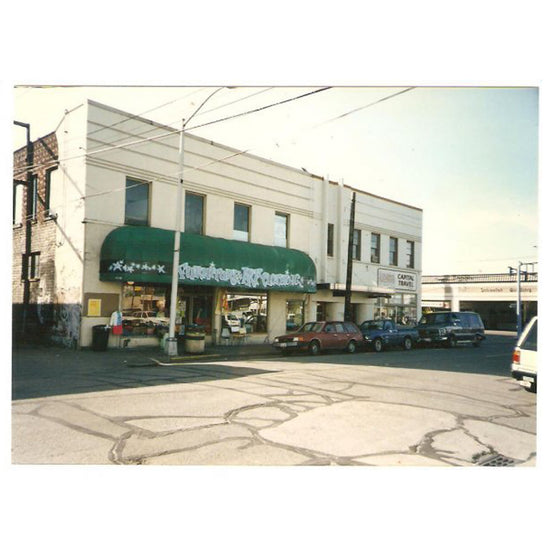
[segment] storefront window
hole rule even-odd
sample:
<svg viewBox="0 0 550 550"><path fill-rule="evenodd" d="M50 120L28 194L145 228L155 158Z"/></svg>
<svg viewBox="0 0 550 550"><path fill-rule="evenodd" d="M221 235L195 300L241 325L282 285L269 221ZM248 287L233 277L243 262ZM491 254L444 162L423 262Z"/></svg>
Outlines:
<svg viewBox="0 0 550 550"><path fill-rule="evenodd" d="M416 324L417 316L417 298L416 294L397 293L388 298L380 298L376 300L375 315L375 319L388 318L399 324L408 325Z"/></svg>
<svg viewBox="0 0 550 550"><path fill-rule="evenodd" d="M222 310L222 329L227 328L232 333L236 333L244 330L247 334L256 333L267 333L267 294L261 293L255 294L233 294L227 293L223 299Z"/></svg>
<svg viewBox="0 0 550 550"><path fill-rule="evenodd" d="M139 284L125 284L123 288L122 303L123 335L130 336L161 336L163 332L168 332L169 320L166 311L166 288Z"/></svg>
<svg viewBox="0 0 550 550"><path fill-rule="evenodd" d="M294 331L304 324L304 302L301 300L288 300L286 303L286 331Z"/></svg>

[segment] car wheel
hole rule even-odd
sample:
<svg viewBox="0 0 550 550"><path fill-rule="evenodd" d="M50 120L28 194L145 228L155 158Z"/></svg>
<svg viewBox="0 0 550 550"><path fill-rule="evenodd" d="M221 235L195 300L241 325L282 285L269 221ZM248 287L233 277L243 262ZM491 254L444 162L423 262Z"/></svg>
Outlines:
<svg viewBox="0 0 550 550"><path fill-rule="evenodd" d="M457 344L456 337L452 335L450 335L448 341L447 346L450 348L456 348Z"/></svg>
<svg viewBox="0 0 550 550"><path fill-rule="evenodd" d="M312 355L318 355L320 352L320 345L318 341L314 340L315 341L310 342L308 349L309 349L309 353Z"/></svg>
<svg viewBox="0 0 550 550"><path fill-rule="evenodd" d="M355 340L350 340L347 345L346 350L349 353L355 353L357 346Z"/></svg>
<svg viewBox="0 0 550 550"><path fill-rule="evenodd" d="M410 351L412 348L413 347L411 338L405 337L403 345L405 350Z"/></svg>
<svg viewBox="0 0 550 550"><path fill-rule="evenodd" d="M473 342L473 346L476 347L480 347L481 343L481 339L480 337L476 335Z"/></svg>
<svg viewBox="0 0 550 550"><path fill-rule="evenodd" d="M381 339L380 338L376 338L373 342L373 345L374 351L379 352L381 352L383 349L383 343Z"/></svg>

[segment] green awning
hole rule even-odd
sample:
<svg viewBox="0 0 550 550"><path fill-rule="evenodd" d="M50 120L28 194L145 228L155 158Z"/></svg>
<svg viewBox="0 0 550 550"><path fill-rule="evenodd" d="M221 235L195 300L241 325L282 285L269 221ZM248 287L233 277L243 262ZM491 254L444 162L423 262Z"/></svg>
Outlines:
<svg viewBox="0 0 550 550"><path fill-rule="evenodd" d="M275 290L314 293L316 289L316 272L314 263L308 255L297 250L185 233L181 233L180 248L179 284L217 286L253 290ZM100 259L100 281L129 281L145 283L171 283L174 245L174 232L150 227L126 226L115 229L107 235L102 245Z"/></svg>

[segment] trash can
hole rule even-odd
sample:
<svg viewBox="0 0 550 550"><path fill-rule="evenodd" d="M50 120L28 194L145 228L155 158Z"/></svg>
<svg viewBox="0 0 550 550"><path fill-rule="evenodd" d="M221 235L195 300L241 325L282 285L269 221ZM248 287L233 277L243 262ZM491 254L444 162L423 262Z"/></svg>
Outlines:
<svg viewBox="0 0 550 550"><path fill-rule="evenodd" d="M106 351L108 346L109 330L109 326L105 325L93 325L93 330L92 347L93 351Z"/></svg>
<svg viewBox="0 0 550 550"><path fill-rule="evenodd" d="M204 353L205 349L205 331L203 327L199 325L187 325L185 332L185 351L188 353Z"/></svg>

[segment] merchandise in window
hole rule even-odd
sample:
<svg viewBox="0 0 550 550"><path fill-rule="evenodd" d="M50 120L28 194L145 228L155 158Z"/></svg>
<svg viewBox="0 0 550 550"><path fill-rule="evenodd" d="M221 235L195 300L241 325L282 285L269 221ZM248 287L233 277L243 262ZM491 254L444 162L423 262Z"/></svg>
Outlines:
<svg viewBox="0 0 550 550"><path fill-rule="evenodd" d="M225 328L229 334L242 333L246 334L263 333L267 333L267 294L263 293L253 294L233 294L227 293L222 300L222 332Z"/></svg>

